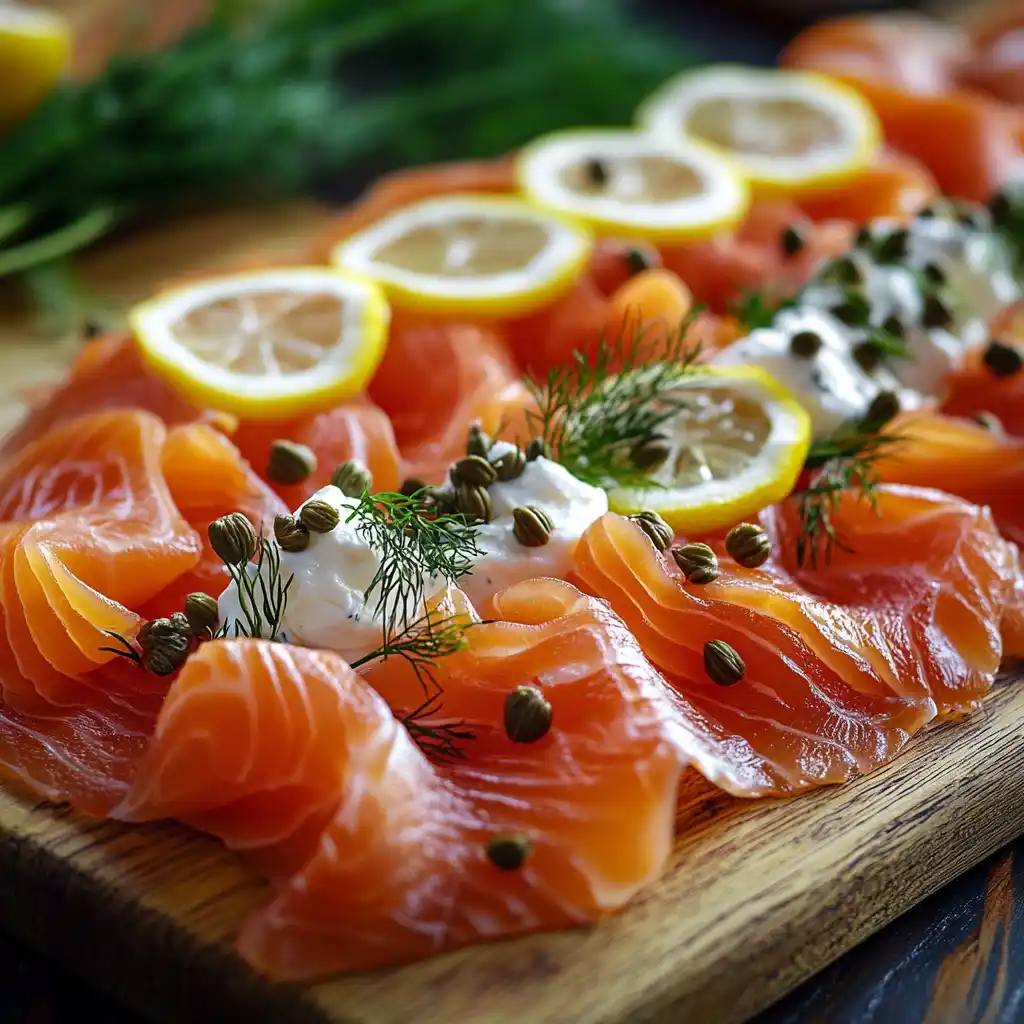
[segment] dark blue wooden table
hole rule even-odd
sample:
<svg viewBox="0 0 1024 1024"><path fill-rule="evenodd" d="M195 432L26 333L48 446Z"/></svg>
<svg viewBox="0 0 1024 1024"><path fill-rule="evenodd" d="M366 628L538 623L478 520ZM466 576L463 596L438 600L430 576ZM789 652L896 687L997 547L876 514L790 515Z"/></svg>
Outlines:
<svg viewBox="0 0 1024 1024"><path fill-rule="evenodd" d="M757 1019L756 1024L1016 1024L1024 1021L1024 837L958 879L845 956ZM0 1024L80 1024L83 1018L111 1024L143 1024L142 1019L108 1000L59 966L29 952L21 943L0 933ZM770 0L732 0L733 6L690 0L651 0L646 4L662 22L709 59L768 63L798 24L769 14ZM865 0L864 7L879 7L879 0Z"/></svg>

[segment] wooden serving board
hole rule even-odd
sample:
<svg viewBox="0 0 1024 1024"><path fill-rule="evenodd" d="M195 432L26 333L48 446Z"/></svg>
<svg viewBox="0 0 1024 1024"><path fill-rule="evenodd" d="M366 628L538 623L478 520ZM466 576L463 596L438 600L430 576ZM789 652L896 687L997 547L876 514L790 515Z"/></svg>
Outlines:
<svg viewBox="0 0 1024 1024"><path fill-rule="evenodd" d="M895 762L852 784L786 801L741 802L716 793L695 776L687 778L681 803L680 832L667 874L622 914L590 929L534 936L473 948L401 968L352 976L309 987L272 985L250 972L231 952L231 939L246 914L269 896L263 883L217 842L173 824L129 827L86 819L63 807L37 802L0 788L0 923L156 1021L269 1024L446 1024L453 1021L495 1024L638 1024L649 1020L729 1024L745 1020L971 865L989 855L1024 828L1024 760L1021 756L1024 688L1004 682L969 721L932 728Z"/></svg>
<svg viewBox="0 0 1024 1024"><path fill-rule="evenodd" d="M747 1019L902 912L1024 830L1024 688L1005 681L967 722L930 728L900 759L856 783L786 801L741 802L714 791L695 774L684 781L679 834L669 871L624 913L590 929L536 936L470 949L418 964L306 987L273 985L251 973L232 952L232 939L243 917L269 895L263 883L215 841L173 824L129 827L86 819L63 807L38 803L7 786L0 789L0 923L155 1020L260 1024L431 1024L444 1022L616 1024L661 1020L729 1024ZM324 216L321 207L305 204L246 215L232 213L179 222L104 246L80 268L91 291L115 307L145 295L159 282L189 269L223 267L255 248L287 258L301 251ZM0 292L0 429L17 420L23 389L55 377L81 340L44 341L28 310L9 288Z"/></svg>

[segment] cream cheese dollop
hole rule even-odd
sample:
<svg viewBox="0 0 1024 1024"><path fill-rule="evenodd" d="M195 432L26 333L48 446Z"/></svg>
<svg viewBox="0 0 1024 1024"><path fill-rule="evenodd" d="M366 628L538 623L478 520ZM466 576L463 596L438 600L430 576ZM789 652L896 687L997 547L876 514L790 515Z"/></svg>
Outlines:
<svg viewBox="0 0 1024 1024"><path fill-rule="evenodd" d="M756 365L775 377L810 414L814 438L828 437L844 424L862 417L873 399L890 382L885 378L867 374L854 359L848 330L842 323L821 309L810 304L779 311L772 327L759 328L720 351L713 359L713 364L721 366ZM814 334L821 342L820 349L810 359L793 355L792 338L803 332Z"/></svg>
<svg viewBox="0 0 1024 1024"><path fill-rule="evenodd" d="M480 525L476 542L482 554L474 558L473 571L457 583L478 607L485 607L494 594L515 583L541 576L565 578L571 568L574 552L583 534L590 525L608 511L608 500L605 492L578 479L559 463L540 457L527 463L521 475L512 480L495 482L489 489L493 512L492 522ZM525 547L514 536L513 509L527 505L535 507L547 514L555 525L547 544L537 547ZM490 458L495 459L515 446L500 442L491 449Z"/></svg>
<svg viewBox="0 0 1024 1024"><path fill-rule="evenodd" d="M492 522L480 524L475 536L478 550L472 571L455 582L482 608L496 592L519 581L540 576L564 577L569 571L575 549L586 528L609 509L605 491L582 482L561 465L542 457L527 463L522 474L514 480L494 483L489 490L493 509ZM350 514L359 503L330 484L307 499L329 503L339 512L339 524L328 533L311 533L307 548L298 552L280 551L282 581L291 579L280 637L295 644L335 650L351 662L377 649L382 643L385 625L394 612L371 587L382 562L382 553L372 547ZM530 504L548 514L555 526L548 542L540 547L527 547L515 539L513 509ZM245 622L236 585L230 584L218 598L219 618L232 630L235 619ZM426 603L447 585L442 577L422 580L422 596ZM491 451L492 459L515 447L500 441ZM254 579L258 569L253 563L246 569Z"/></svg>
<svg viewBox="0 0 1024 1024"><path fill-rule="evenodd" d="M339 512L339 524L328 533L311 533L307 549L297 552L281 551L281 576L284 581L291 579L283 622L283 638L300 645L330 649L353 661L378 648L382 643L385 624L395 611L385 603L382 607L377 589L369 590L382 561L381 554L371 546L350 515L359 501L346 496L336 486L328 485L315 492L309 499L329 503ZM238 589L232 583L221 595L218 602L221 621L231 623L241 616ZM426 601L444 588L442 579L423 580L423 596ZM251 565L251 574L255 575L256 567Z"/></svg>

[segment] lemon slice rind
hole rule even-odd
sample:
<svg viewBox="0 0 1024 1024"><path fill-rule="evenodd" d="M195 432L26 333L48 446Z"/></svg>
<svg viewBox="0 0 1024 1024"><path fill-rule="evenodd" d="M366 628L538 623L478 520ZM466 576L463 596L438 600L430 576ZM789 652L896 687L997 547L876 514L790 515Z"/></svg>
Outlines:
<svg viewBox="0 0 1024 1024"><path fill-rule="evenodd" d="M145 360L159 373L195 404L252 419L288 418L325 408L362 392L383 356L391 314L383 291L372 281L321 267L258 270L215 277L169 289L134 307L127 317ZM268 292L291 292L297 295L337 297L342 302L338 344L325 349L325 357L304 371L278 374L241 373L202 358L177 337L173 327L179 319L210 304Z"/></svg>
<svg viewBox="0 0 1024 1024"><path fill-rule="evenodd" d="M840 129L840 145L790 157L742 152L718 146L702 138L695 139L733 160L758 194L807 192L838 185L858 175L871 163L883 141L878 118L868 101L852 87L819 73L805 70L754 68L727 64L682 73L668 80L640 105L636 113L637 126L662 140L695 140L684 128L686 116L699 102L717 99L795 100L829 116Z"/></svg>
<svg viewBox="0 0 1024 1024"><path fill-rule="evenodd" d="M693 535L711 532L731 525L786 497L791 491L803 467L811 439L811 420L805 409L774 377L759 368L747 366L731 368L702 367L684 381L681 390L719 389L726 388L757 401L770 423L768 434L757 454L738 474L686 487L673 487L670 482L658 487L614 489L608 495L611 509L622 514L631 514L647 509L658 512L677 533ZM672 430L671 421L665 429Z"/></svg>
<svg viewBox="0 0 1024 1024"><path fill-rule="evenodd" d="M684 241L705 236L740 223L749 205L749 188L734 164L706 145L683 140L666 141L634 131L601 129L573 129L549 133L524 146L515 161L519 188L535 204L558 214L576 217L599 233L622 233L662 242ZM611 196L588 196L564 186L561 179L566 168L582 159L613 160L625 157L659 158L683 166L700 180L702 190L691 196L664 202L626 202Z"/></svg>
<svg viewBox="0 0 1024 1024"><path fill-rule="evenodd" d="M590 231L576 220L540 208L517 198L471 194L457 194L418 201L394 211L363 231L340 242L331 252L331 263L342 270L376 280L396 305L425 312L488 317L522 315L543 307L567 291L583 272L594 245ZM463 277L421 273L375 259L374 254L405 237L413 229L441 226L460 216L474 216L495 222L496 237L500 237L501 223L529 222L548 233L548 244L523 267L489 274Z"/></svg>

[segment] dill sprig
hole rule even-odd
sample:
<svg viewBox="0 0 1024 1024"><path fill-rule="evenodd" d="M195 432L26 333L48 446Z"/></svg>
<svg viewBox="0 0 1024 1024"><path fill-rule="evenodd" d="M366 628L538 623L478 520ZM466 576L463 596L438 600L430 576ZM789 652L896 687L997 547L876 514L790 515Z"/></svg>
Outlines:
<svg viewBox="0 0 1024 1024"><path fill-rule="evenodd" d="M439 577L453 583L472 570L475 558L482 554L476 542L477 525L463 515L435 515L422 492L409 496L392 492L364 493L347 517L348 522L355 521L357 532L380 556L380 565L365 592L367 603L375 594L376 602L374 613L382 622L385 647L402 636L420 619L424 604L425 584Z"/></svg>
<svg viewBox="0 0 1024 1024"><path fill-rule="evenodd" d="M797 305L800 295L787 298L773 297L759 290L753 290L746 293L732 305L731 314L750 331L772 326L778 313L782 310Z"/></svg>
<svg viewBox="0 0 1024 1024"><path fill-rule="evenodd" d="M577 478L601 488L655 486L648 470L633 459L637 446L658 438L660 429L686 405L687 399L676 391L692 371L700 346L688 346L686 336L696 311L672 333L662 355L653 361L647 358L653 334L665 329L662 325L640 326L610 342L602 337L593 356L576 351L570 364L551 370L545 382L526 379L537 408L526 413L531 430L549 444L555 458Z"/></svg>
<svg viewBox="0 0 1024 1024"><path fill-rule="evenodd" d="M414 741L429 756L438 760L464 759L465 754L458 744L474 739L476 735L460 721L447 721L438 717L441 707L442 692L438 692L425 699L420 706L402 717L401 721Z"/></svg>
<svg viewBox="0 0 1024 1024"><path fill-rule="evenodd" d="M451 616L438 621L432 613L425 612L396 635L384 641L379 647L351 663L352 668L356 668L376 660L386 660L391 657L400 658L410 665L427 696L438 688L433 673L439 659L456 652L465 646L465 633L473 622L464 616Z"/></svg>
<svg viewBox="0 0 1024 1024"><path fill-rule="evenodd" d="M257 546L256 562L246 561L225 565L237 590L243 619L236 618L233 624L224 621L214 635L215 639L229 636L257 638L261 637L274 641L280 640L290 587L295 577L290 574L286 582L282 580L281 553L277 544L263 536L261 531Z"/></svg>
<svg viewBox="0 0 1024 1024"><path fill-rule="evenodd" d="M438 717L442 706L443 691L434 674L439 660L463 648L466 642L465 633L474 623L466 617L457 615L438 620L428 611L404 628L402 633L387 640L377 649L352 662L352 667L356 668L374 661L398 657L409 664L423 689L424 699L419 706L402 716L401 720L414 740L430 756L444 760L464 757L458 743L475 738L462 721L446 721Z"/></svg>
<svg viewBox="0 0 1024 1024"><path fill-rule="evenodd" d="M827 565L835 548L848 552L853 550L838 533L833 520L834 514L845 494L853 492L858 500L867 501L872 508L876 508L876 489L880 481L875 464L900 440L898 435L873 432L855 427L812 445L805 466L818 472L808 487L797 495L799 505L800 533L797 543L797 565L817 568L820 556Z"/></svg>
<svg viewBox="0 0 1024 1024"><path fill-rule="evenodd" d="M867 325L867 337L860 344L871 348L881 361L897 359L908 360L912 358L904 340L883 327L874 325Z"/></svg>
<svg viewBox="0 0 1024 1024"><path fill-rule="evenodd" d="M98 650L113 654L131 661L141 668L144 666L139 648L123 635L111 630L103 630L104 635L112 638L119 646L115 647L103 646Z"/></svg>

